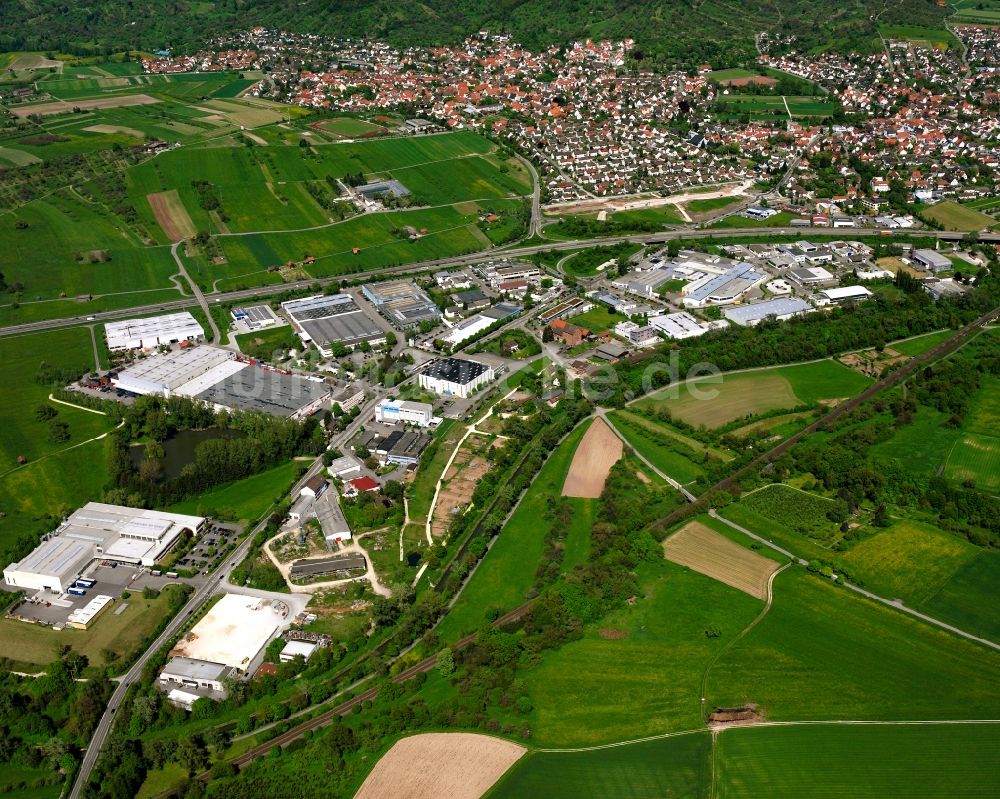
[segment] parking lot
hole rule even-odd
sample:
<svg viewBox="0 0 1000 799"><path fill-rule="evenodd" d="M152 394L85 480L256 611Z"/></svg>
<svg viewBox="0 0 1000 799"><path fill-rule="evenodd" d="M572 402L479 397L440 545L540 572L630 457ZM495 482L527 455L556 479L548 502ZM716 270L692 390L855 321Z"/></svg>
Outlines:
<svg viewBox="0 0 1000 799"><path fill-rule="evenodd" d="M43 591L29 597L14 611L14 615L43 624L60 626L65 624L69 615L76 609L86 606L95 596L106 595L118 599L125 590L136 590L137 585L133 585L133 580L142 573L137 566L120 565L116 568L99 564L89 569L84 576L97 582L88 590L85 596L66 594L62 596Z"/></svg>
<svg viewBox="0 0 1000 799"><path fill-rule="evenodd" d="M189 551L175 562L171 568L180 569L189 569L195 571L205 571L209 569L222 551L228 548L237 538L241 530L237 525L214 524L197 540Z"/></svg>

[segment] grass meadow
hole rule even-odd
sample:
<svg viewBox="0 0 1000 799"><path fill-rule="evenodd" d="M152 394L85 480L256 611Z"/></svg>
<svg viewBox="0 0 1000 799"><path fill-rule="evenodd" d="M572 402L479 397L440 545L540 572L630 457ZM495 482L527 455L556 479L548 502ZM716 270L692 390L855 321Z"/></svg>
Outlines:
<svg viewBox="0 0 1000 799"><path fill-rule="evenodd" d="M909 357L916 356L928 351L948 338L954 335L954 331L947 329L891 343L887 347Z"/></svg>
<svg viewBox="0 0 1000 799"><path fill-rule="evenodd" d="M664 797L707 797L710 781L710 755L712 744L709 732L700 733L587 752L532 752L520 760L487 795L491 799L520 799L524 797L547 797L551 799L660 799Z"/></svg>
<svg viewBox="0 0 1000 799"><path fill-rule="evenodd" d="M835 537L839 531L837 525L827 519L825 514L834 506L832 500L782 484L770 485L745 495L740 501L742 505L765 519L781 524L800 534L825 542Z"/></svg>
<svg viewBox="0 0 1000 799"><path fill-rule="evenodd" d="M663 389L640 401L637 406L643 408L666 409L675 417L689 424L715 428L743 418L749 419L764 413L853 396L869 385L870 379L832 360L824 360L813 363L725 374ZM701 398L700 393L710 393L709 398Z"/></svg>
<svg viewBox="0 0 1000 799"><path fill-rule="evenodd" d="M535 570L544 552L544 537L552 521L547 516L547 510L554 498L559 496L576 448L588 427L589 422L575 429L550 456L495 541L453 608L436 629L442 641L454 641L485 623L485 610L492 606L508 610L522 603L535 578ZM574 513L585 512L582 505L574 505ZM581 523L574 539L582 538L583 530ZM584 545L575 539L573 547L582 549Z"/></svg>
<svg viewBox="0 0 1000 799"><path fill-rule="evenodd" d="M768 720L847 719L908 720L919 719L998 718L1000 696L994 688L1000 675L1000 655L885 606L874 603L799 568L781 573L774 582L774 605L757 626L718 659L708 677L708 703L725 707L754 701Z"/></svg>
<svg viewBox="0 0 1000 799"><path fill-rule="evenodd" d="M969 560L932 596L922 605L921 610L974 634L986 637L994 641L1000 641L1000 619L996 612L998 587L1000 583L1000 553L990 550L981 550Z"/></svg>
<svg viewBox="0 0 1000 799"><path fill-rule="evenodd" d="M720 799L749 799L753 797L833 799L883 799L949 799L953 797L990 797L1000 792L1000 774L994 767L1000 757L1000 726L989 724L924 726L873 725L869 726L818 725L788 727L729 729L717 738L715 794Z"/></svg>
<svg viewBox="0 0 1000 799"><path fill-rule="evenodd" d="M697 461L698 454L692 449L659 430L660 426L649 420L626 411L618 411L610 413L610 419L634 449L653 464L657 469L683 484L691 483L704 476L704 470Z"/></svg>
<svg viewBox="0 0 1000 799"><path fill-rule="evenodd" d="M991 227L997 223L995 219L970 207L951 201L942 201L922 210L922 215L942 225L943 229L955 231L976 231Z"/></svg>
<svg viewBox="0 0 1000 799"><path fill-rule="evenodd" d="M704 670L760 611L764 604L742 592L665 560L644 563L639 569L640 592L635 604L614 611L584 630L583 638L543 654L542 662L524 674L524 686L535 707L531 717L532 742L540 746L584 746L624 740L698 727L701 723L701 681ZM718 631L717 637L707 636L706 631Z"/></svg>
<svg viewBox="0 0 1000 799"><path fill-rule="evenodd" d="M246 522L254 522L278 499L284 495L297 478L302 469L302 463L290 461L243 480L233 482L214 488L197 498L178 503L168 509L173 512L208 516Z"/></svg>

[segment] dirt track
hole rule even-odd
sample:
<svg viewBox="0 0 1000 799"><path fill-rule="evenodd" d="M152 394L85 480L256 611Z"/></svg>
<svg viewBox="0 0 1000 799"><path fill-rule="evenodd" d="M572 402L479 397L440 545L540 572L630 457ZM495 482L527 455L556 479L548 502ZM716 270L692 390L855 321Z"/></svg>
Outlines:
<svg viewBox="0 0 1000 799"><path fill-rule="evenodd" d="M354 799L381 799L388 796L397 799L479 799L527 750L523 747L500 738L470 733L427 733L401 739L379 760L357 793Z"/></svg>
<svg viewBox="0 0 1000 799"><path fill-rule="evenodd" d="M598 418L589 428L578 446L562 489L562 496L590 498L599 498L612 466L621 458L623 447L621 439L612 432L603 419Z"/></svg>

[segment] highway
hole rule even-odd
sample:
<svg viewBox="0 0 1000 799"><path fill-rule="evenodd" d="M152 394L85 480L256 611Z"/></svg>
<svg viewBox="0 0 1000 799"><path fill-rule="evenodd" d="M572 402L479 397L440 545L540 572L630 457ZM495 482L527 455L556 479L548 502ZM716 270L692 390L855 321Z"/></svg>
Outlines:
<svg viewBox="0 0 1000 799"><path fill-rule="evenodd" d="M304 290L316 285L324 286L344 280L361 281L403 274L413 274L479 263L490 259L526 257L543 251L569 251L628 242L649 245L663 244L672 240L744 238L750 236L840 236L847 238L859 236L902 234L933 237L946 242L962 241L967 234L958 232L913 230L903 231L888 229L843 229L836 231L828 227L765 227L712 230L687 229L579 240L554 241L531 245L487 250L472 254L412 263L405 265L247 289L181 298L175 300L78 316L0 327L0 336L17 335L73 326L86 322L110 321L164 311L181 310L195 306L208 307L208 302L228 302L261 299L291 291ZM1000 244L1000 233L979 233L978 241Z"/></svg>

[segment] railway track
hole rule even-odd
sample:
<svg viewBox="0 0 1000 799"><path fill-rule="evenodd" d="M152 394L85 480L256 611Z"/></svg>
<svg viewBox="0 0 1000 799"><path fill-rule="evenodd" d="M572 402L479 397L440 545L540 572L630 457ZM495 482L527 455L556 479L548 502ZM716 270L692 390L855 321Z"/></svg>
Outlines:
<svg viewBox="0 0 1000 799"><path fill-rule="evenodd" d="M958 330L955 334L926 352L912 358L901 367L874 383L858 395L833 408L822 417L757 457L704 492L698 501L704 500L712 492L731 489L738 484L739 479L773 461L807 436L852 410L872 397L902 382L920 368L956 350L984 327L1000 318L1000 308L995 308ZM683 517L683 507L651 526L655 529L665 529Z"/></svg>
<svg viewBox="0 0 1000 799"><path fill-rule="evenodd" d="M235 758L229 762L238 768L242 768L257 759L266 755L276 747L284 747L303 736L305 732L320 729L335 720L352 712L354 708L377 697L379 689L376 685L341 703L319 715L302 723ZM414 678L419 674L430 671L437 666L437 656L433 655L399 673L391 678L391 683L402 683ZM534 603L529 601L501 616L493 622L493 627L502 627L520 619ZM466 648L473 643L477 635L473 633L462 638L453 645L454 649L460 650ZM207 771L198 777L206 782L210 775Z"/></svg>

